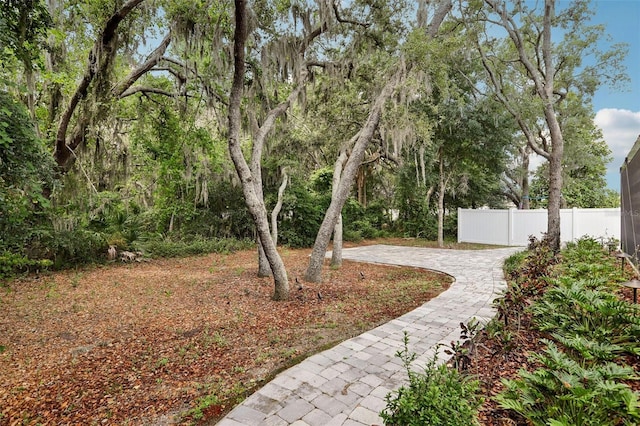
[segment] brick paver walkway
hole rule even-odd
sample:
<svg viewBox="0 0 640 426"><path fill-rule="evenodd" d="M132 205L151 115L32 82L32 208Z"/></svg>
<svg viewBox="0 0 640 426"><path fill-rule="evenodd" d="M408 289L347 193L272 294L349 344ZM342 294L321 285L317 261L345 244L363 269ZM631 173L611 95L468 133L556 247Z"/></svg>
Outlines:
<svg viewBox="0 0 640 426"><path fill-rule="evenodd" d="M522 248L507 248L484 250L451 250L375 245L343 250L343 258L358 261L412 266L441 271L454 277L455 281L448 290L418 308L398 318L323 352L313 355L297 365L281 373L235 408L220 422L217 426L259 425L330 426L334 425L355 426L384 424L378 414L385 406L384 397L407 382L407 377L401 362L394 354L403 347L404 331L408 332L410 339L409 350L420 355L414 364L419 367L431 358L437 345L459 339L461 322L467 323L472 317L487 322L495 313L490 303L505 286L502 270L503 259ZM444 360L448 357L442 352L438 359Z"/></svg>

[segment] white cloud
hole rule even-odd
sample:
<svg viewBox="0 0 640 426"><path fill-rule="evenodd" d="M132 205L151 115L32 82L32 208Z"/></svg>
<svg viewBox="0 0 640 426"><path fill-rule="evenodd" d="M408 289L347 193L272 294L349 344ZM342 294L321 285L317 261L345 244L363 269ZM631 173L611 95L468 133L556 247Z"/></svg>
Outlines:
<svg viewBox="0 0 640 426"><path fill-rule="evenodd" d="M614 158L608 167L609 171L618 171L624 160L640 134L640 112L635 112L623 109L602 109L597 112L594 122L602 130L604 138L611 150Z"/></svg>

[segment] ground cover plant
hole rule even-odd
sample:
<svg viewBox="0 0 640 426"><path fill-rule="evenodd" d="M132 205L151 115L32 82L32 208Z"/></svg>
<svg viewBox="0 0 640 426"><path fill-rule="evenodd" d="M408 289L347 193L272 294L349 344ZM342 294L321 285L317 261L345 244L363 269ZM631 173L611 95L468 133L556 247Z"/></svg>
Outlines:
<svg viewBox="0 0 640 426"><path fill-rule="evenodd" d="M404 348L397 353L407 372L409 383L386 396L386 406L380 415L387 426L419 426L423 425L440 426L468 426L477 425L477 411L483 400L479 393L479 381L439 361L437 350L420 371L416 371L413 362L417 359L417 354L408 351L409 337L405 332L404 343Z"/></svg>
<svg viewBox="0 0 640 426"><path fill-rule="evenodd" d="M0 424L140 424L176 421L186 424L211 422L278 369L296 362L306 354L318 351L413 309L448 287L450 279L440 274L412 268L360 264L346 261L340 270L325 267L323 284L302 283L301 289L293 288L291 301L275 302L271 300L272 280L256 278L256 252L252 249L229 253L144 261L125 264L118 260L112 264L30 276L6 283L0 293ZM282 249L293 286L307 266L309 250Z"/></svg>
<svg viewBox="0 0 640 426"><path fill-rule="evenodd" d="M640 319L638 307L631 303L631 291L623 291L619 283L632 277L632 268L621 270L619 262L607 245L591 238L585 238L570 244L556 257L551 258L542 241L532 240L528 251L513 256L505 262L505 272L509 280L508 290L496 302L499 314L475 340L477 350L470 364L469 373L479 378L485 402L480 411L480 420L483 425L629 425L640 424L639 385L640 360L638 347Z"/></svg>

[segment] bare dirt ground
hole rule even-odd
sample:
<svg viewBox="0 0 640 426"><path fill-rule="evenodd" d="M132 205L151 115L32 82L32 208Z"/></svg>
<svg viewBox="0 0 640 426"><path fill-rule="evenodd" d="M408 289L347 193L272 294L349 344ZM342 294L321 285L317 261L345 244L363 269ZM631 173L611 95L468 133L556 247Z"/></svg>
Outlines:
<svg viewBox="0 0 640 426"><path fill-rule="evenodd" d="M281 253L290 277L292 298L286 302L272 302L272 279L256 277L257 261L254 250L176 259L164 259L132 264L113 264L27 277L0 288L0 424L157 424L211 422L231 407L236 399L260 385L277 371L309 355L412 310L448 287L449 277L423 270L347 262L338 270L325 265L323 284L309 284L301 281L311 251L283 249ZM299 278L303 286L300 291L294 279Z"/></svg>

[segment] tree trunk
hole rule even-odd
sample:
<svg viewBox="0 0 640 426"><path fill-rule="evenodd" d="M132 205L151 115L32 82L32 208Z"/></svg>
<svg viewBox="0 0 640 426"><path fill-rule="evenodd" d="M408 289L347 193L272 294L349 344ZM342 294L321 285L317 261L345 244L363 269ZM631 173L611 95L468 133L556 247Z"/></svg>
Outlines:
<svg viewBox="0 0 640 426"><path fill-rule="evenodd" d="M255 179L244 157L240 143L241 115L240 109L243 92L243 84L245 76L245 46L247 35L247 25L246 0L235 0L234 60L234 76L229 101L229 151L240 180L248 209L255 223L260 243L270 264L274 279L274 300L286 300L289 296L289 285L286 270L270 234L267 213L263 200L259 198L256 192Z"/></svg>
<svg viewBox="0 0 640 426"><path fill-rule="evenodd" d="M346 163L339 186L332 199L316 238L308 267L305 274L305 280L312 282L320 282L322 267L326 250L330 240L332 232L335 227L338 217L351 190L359 168L364 157L366 148L373 136L379 122L385 102L389 99L396 87L404 78L404 71L402 67L391 77L374 102L367 119L357 138L352 151Z"/></svg>
<svg viewBox="0 0 640 426"><path fill-rule="evenodd" d="M333 246L331 262L331 266L338 267L342 266L342 255L343 233L342 213L338 217L334 230L333 237ZM336 195L340 182L345 161L347 160L347 155L345 150L341 150L340 154L334 166L334 171L332 181L332 198Z"/></svg>
<svg viewBox="0 0 640 426"><path fill-rule="evenodd" d="M556 114L554 106L554 79L556 75L551 39L552 22L555 17L555 0L545 0L542 33L542 52L541 56L532 57L523 41L522 33L514 19L509 16L506 9L506 2L495 0L484 0L499 15L500 23L507 31L518 53L519 61L527 72L527 76L534 85L536 94L543 102L543 112L551 140L551 152L540 148L535 142L532 131L519 114L514 111L504 93L500 94L502 85L493 73L488 63L486 55L479 49L482 56L483 65L488 72L493 84L499 91L498 95L501 101L514 117L527 138L529 145L537 154L541 155L549 160L549 192L547 237L550 248L556 253L560 248L560 214L562 179L561 171L564 145L562 132Z"/></svg>
<svg viewBox="0 0 640 426"><path fill-rule="evenodd" d="M561 242L560 211L562 201L561 197L562 181L563 181L562 174L563 142L563 136L558 122L555 116L555 112L547 113L546 114L550 129L552 144L552 148L551 157L549 161L549 188L548 211L548 223L547 236L551 249L557 253L560 249ZM548 109L553 110L552 106Z"/></svg>
<svg viewBox="0 0 640 426"><path fill-rule="evenodd" d="M256 239L258 254L258 270L257 275L262 278L266 277L270 277L272 274L271 267L262 244L260 237L256 235Z"/></svg>
<svg viewBox="0 0 640 426"><path fill-rule="evenodd" d="M367 204L366 189L366 165L361 165L358 171L357 178L357 188L358 202L361 206L366 208Z"/></svg>
<svg viewBox="0 0 640 426"><path fill-rule="evenodd" d="M339 214L336 223L334 230L333 237L333 247L331 261L330 265L337 268L341 267L342 263L343 236L343 223L342 214Z"/></svg>
<svg viewBox="0 0 640 426"><path fill-rule="evenodd" d="M278 225L277 218L281 210L283 203L284 193L288 184L289 178L287 172L286 167L282 169L283 178L282 176L282 182L279 188L277 202L271 214L271 225L272 239L277 247L278 235Z"/></svg>
<svg viewBox="0 0 640 426"><path fill-rule="evenodd" d="M521 188L522 192L521 203L521 209L526 210L530 210L530 198L529 177L529 173L530 155L531 151L529 146L526 146L523 150L523 156L522 167L523 171Z"/></svg>
<svg viewBox="0 0 640 426"><path fill-rule="evenodd" d="M446 187L447 182L444 175L444 160L442 150L440 147L439 154L439 183L438 206L438 222L437 239L438 247L444 247L444 234L443 230L444 224L444 202Z"/></svg>
<svg viewBox="0 0 640 426"><path fill-rule="evenodd" d="M552 149L549 167L549 188L548 223L547 235L551 249L556 253L560 251L561 238L560 215L562 180L562 163L564 147L563 136L559 122L557 118L553 103L554 95L554 81L555 73L551 40L551 24L555 14L555 0L545 0L545 9L543 21L543 44L542 51L545 67L545 79L543 96L545 120L548 126L552 143Z"/></svg>

